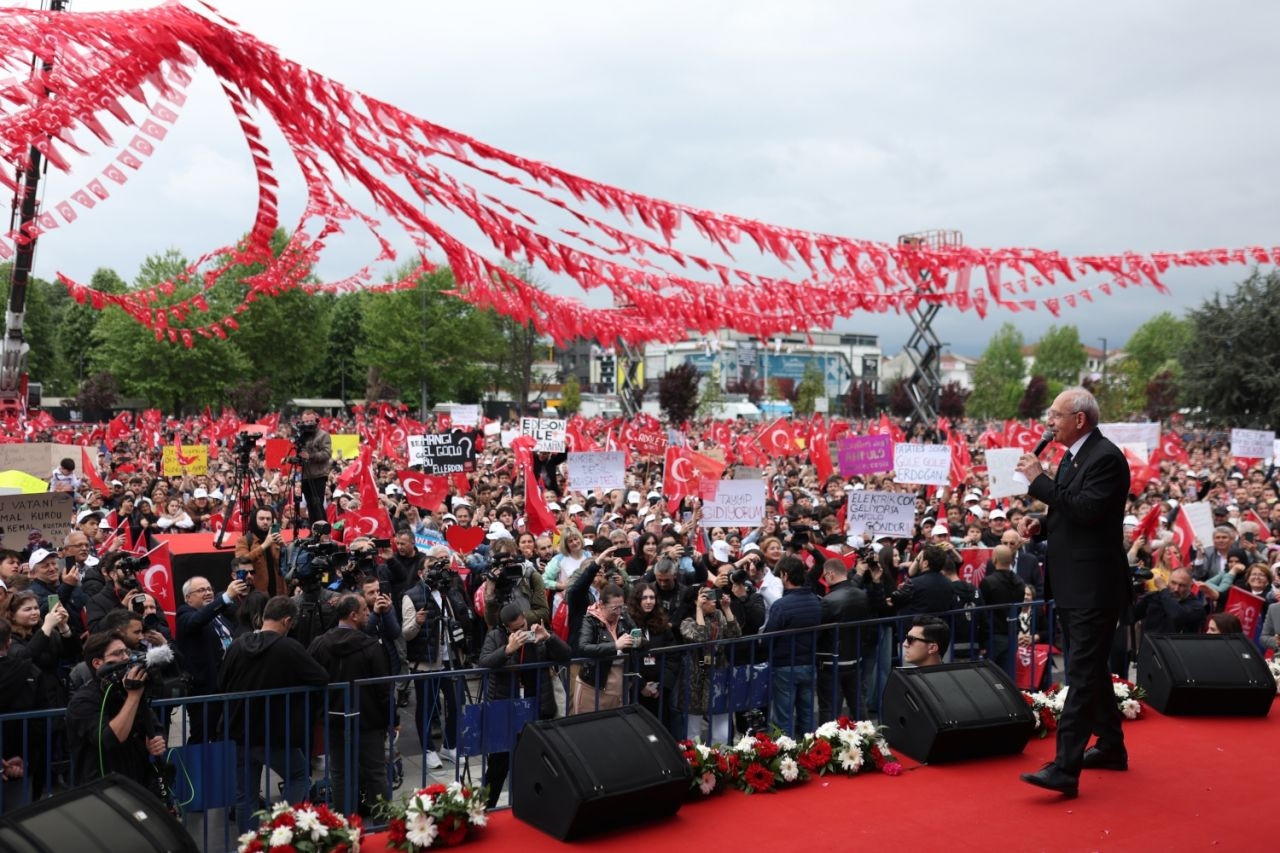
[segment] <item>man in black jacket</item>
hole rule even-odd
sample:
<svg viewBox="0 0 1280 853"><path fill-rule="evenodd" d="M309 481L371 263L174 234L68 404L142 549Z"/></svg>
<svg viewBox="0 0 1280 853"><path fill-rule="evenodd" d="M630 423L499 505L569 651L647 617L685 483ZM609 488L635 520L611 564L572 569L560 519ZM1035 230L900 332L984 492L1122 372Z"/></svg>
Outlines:
<svg viewBox="0 0 1280 853"><path fill-rule="evenodd" d="M538 623L528 626L524 612L519 604L509 603L500 610L500 624L486 634L478 665L491 669L549 662L568 663L571 655L569 645ZM488 700L516 699L521 695L534 698L537 717L547 719L555 717L556 705L552 688L553 673L549 667L523 669L506 673L494 673L488 677ZM488 787L488 808L496 807L509 768L510 752L496 752L489 755L485 783ZM519 731L510 732L513 742Z"/></svg>
<svg viewBox="0 0 1280 853"><path fill-rule="evenodd" d="M215 596L211 583L205 577L195 576L186 581L182 588L184 602L178 606L176 617L176 646L182 658L184 667L191 677L190 694L197 697L218 692L218 673L224 656L232 641L236 604L249 592L247 583L233 578L225 591ZM220 701L188 705L189 741L202 742L217 729L222 707Z"/></svg>
<svg viewBox="0 0 1280 853"><path fill-rule="evenodd" d="M879 631L876 626L861 628L847 626L840 629L825 629L819 639L817 688L818 692L819 724L835 719L847 702L850 714L866 720L866 701L859 691L858 664L873 667ZM821 565L822 578L829 587L821 602L822 625L831 625L871 619L873 614L867 592L850 580L848 567L841 558L829 558Z"/></svg>
<svg viewBox="0 0 1280 853"><path fill-rule="evenodd" d="M999 545L993 550L992 563L993 570L984 576L980 584L980 594L983 602L988 605L1019 605L1023 604L1025 586L1022 579L1013 571L1014 551L1005 545ZM1009 665L1009 651L1016 643L1018 623L1016 606L986 612L982 626L987 637L989 658L1004 669Z"/></svg>
<svg viewBox="0 0 1280 853"><path fill-rule="evenodd" d="M889 598L892 608L900 615L940 613L956 609L958 604L955 589L942 571L948 562L948 552L954 552L950 545L929 544L925 546L916 557L908 580L891 593Z"/></svg>
<svg viewBox="0 0 1280 853"><path fill-rule="evenodd" d="M1192 594L1192 575L1187 569L1177 569L1171 572L1167 582L1157 574L1154 581L1158 590L1145 594L1137 603L1134 609L1135 618L1141 619L1144 633L1167 633L1198 634L1203 629L1207 616L1212 610L1212 602L1207 601L1203 593Z"/></svg>
<svg viewBox="0 0 1280 853"><path fill-rule="evenodd" d="M293 804L306 799L309 787L309 763L307 752L312 722L324 703L320 691L304 692L296 688L321 687L328 683L328 674L288 632L300 613L296 599L278 595L266 603L261 630L237 638L229 647L222 662L219 684L223 692L279 690L285 694L231 701L223 732L237 743L238 821L242 831L258 807L263 766L268 765L285 781L285 799ZM252 795L244 787L246 778L251 781Z"/></svg>
<svg viewBox="0 0 1280 853"><path fill-rule="evenodd" d="M1124 545L1123 524L1130 483L1128 463L1121 451L1098 431L1099 407L1092 394L1081 387L1059 393L1047 415L1056 442L1067 449L1055 477L1048 476L1035 454L1023 454L1016 468L1029 482L1029 494L1049 507L1042 524L1030 518L1021 519L1020 535L1046 538L1046 596L1054 599L1067 646L1069 691L1058 729L1055 760L1038 771L1020 776L1025 782L1075 797L1082 768L1126 770L1127 761L1120 716L1113 693L1108 662L1121 611L1132 602L1132 584ZM1086 751L1091 732L1098 736L1095 745Z"/></svg>
<svg viewBox="0 0 1280 853"><path fill-rule="evenodd" d="M86 626L90 632L97 632L103 617L112 610L124 607L129 607L133 598L141 593L140 587L133 561L126 555L114 555L115 559L109 559L103 563L103 567L106 584L97 594L90 598L85 606Z"/></svg>
<svg viewBox="0 0 1280 853"><path fill-rule="evenodd" d="M368 815L379 797L390 798L387 774L388 732L395 720L395 710L389 683L363 684L354 698L359 714L354 718L355 732L345 730L350 720L343 707L335 707L331 695L330 708L330 766L334 795L344 814L358 809ZM358 679L386 677L389 673L387 657L378 640L363 631L369 619L369 610L364 598L356 594L348 594L339 599L335 606L336 626L312 642L309 652L327 672L330 682L350 683ZM350 785L348 767L356 770L358 785Z"/></svg>

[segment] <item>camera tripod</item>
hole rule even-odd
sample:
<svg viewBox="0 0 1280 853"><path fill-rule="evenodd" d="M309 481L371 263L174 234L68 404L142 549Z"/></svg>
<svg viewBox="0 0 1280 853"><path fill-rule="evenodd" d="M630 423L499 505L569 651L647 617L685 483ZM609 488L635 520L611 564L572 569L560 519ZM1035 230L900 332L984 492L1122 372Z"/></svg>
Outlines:
<svg viewBox="0 0 1280 853"><path fill-rule="evenodd" d="M264 493L260 486L256 485L250 471L250 458L255 441L251 433L246 432L238 434L234 447L236 459L232 485L228 490L224 524L214 540L214 549L222 549L224 537L231 520L239 511L240 529L243 534L251 529L253 507L266 504Z"/></svg>

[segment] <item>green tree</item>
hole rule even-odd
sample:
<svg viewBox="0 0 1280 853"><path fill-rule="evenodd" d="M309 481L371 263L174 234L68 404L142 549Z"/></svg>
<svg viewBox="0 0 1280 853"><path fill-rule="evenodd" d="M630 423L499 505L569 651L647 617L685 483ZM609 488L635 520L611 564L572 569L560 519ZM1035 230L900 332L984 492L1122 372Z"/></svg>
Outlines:
<svg viewBox="0 0 1280 853"><path fill-rule="evenodd" d="M105 371L113 374L125 396L142 398L150 405L176 412L192 411L221 402L226 389L248 376L250 363L232 339L224 341L196 336L192 348L188 349L181 343L157 340L155 332L138 323L118 308L108 307L99 318L92 333L91 367L94 372ZM135 289L143 289L182 274L189 263L179 252L171 250L146 258L134 283ZM171 295L162 297L158 307L173 304L197 293L194 285L184 284L176 287ZM202 322L196 314L193 324Z"/></svg>
<svg viewBox="0 0 1280 853"><path fill-rule="evenodd" d="M88 378L93 332L101 315L100 311L87 303L82 305L71 302L64 310L57 326L54 342L58 351L60 368L55 387L59 392L80 394L79 389ZM128 286L116 272L106 268L99 268L91 277L89 285L93 290L114 294L124 293Z"/></svg>
<svg viewBox="0 0 1280 853"><path fill-rule="evenodd" d="M796 390L795 411L802 415L809 415L813 413L817 398L825 396L825 386L822 373L815 362L811 361L806 364L802 379Z"/></svg>
<svg viewBox="0 0 1280 853"><path fill-rule="evenodd" d="M1136 378L1144 384L1163 371L1168 370L1176 376L1181 374L1182 368L1180 359L1193 340L1192 325L1189 320L1175 317L1171 312L1163 312L1146 321L1136 329L1124 347L1124 362L1134 368Z"/></svg>
<svg viewBox="0 0 1280 853"><path fill-rule="evenodd" d="M658 382L659 405L673 425L683 424L693 417L697 409L699 382L699 375L695 366L690 362L685 362L666 372Z"/></svg>
<svg viewBox="0 0 1280 853"><path fill-rule="evenodd" d="M448 400L463 403L477 403L491 383L502 340L492 313L478 311L466 302L445 292L455 287L451 270L441 268L421 276L413 289L368 294L363 313L363 342L358 349L359 358L381 382L399 388L406 402L422 404L420 389L425 382L428 405ZM401 268L395 279L411 274L413 262Z"/></svg>
<svg viewBox="0 0 1280 853"><path fill-rule="evenodd" d="M23 334L30 347L27 360L27 374L30 381L43 383L56 388L59 370L55 330L61 302L71 302L64 288L35 277L31 277L26 288L23 315ZM12 261L0 265L0 304L8 306L12 274Z"/></svg>
<svg viewBox="0 0 1280 853"><path fill-rule="evenodd" d="M1048 385L1072 386L1077 384L1087 361L1086 353L1080 340L1077 328L1073 325L1066 325L1060 328L1054 324L1041 338L1036 348L1032 374L1044 377Z"/></svg>
<svg viewBox="0 0 1280 853"><path fill-rule="evenodd" d="M1022 353L1024 344L1023 335L1010 323L1005 323L991 338L985 351L974 369L974 391L966 407L969 414L981 418L1012 418L1023 392L1023 378L1025 374L1025 364Z"/></svg>
<svg viewBox="0 0 1280 853"><path fill-rule="evenodd" d="M1184 370L1182 388L1186 404L1201 408L1203 420L1229 426L1267 428L1280 423L1280 338L1265 332L1280 325L1280 271L1273 270L1265 276L1255 271L1225 298L1220 292L1189 313L1191 333L1181 358Z"/></svg>
<svg viewBox="0 0 1280 853"><path fill-rule="evenodd" d="M563 384L560 397L561 401L559 409L563 416L568 417L578 412L581 407L581 388L576 374L571 373Z"/></svg>
<svg viewBox="0 0 1280 853"><path fill-rule="evenodd" d="M714 417L726 398L719 382L719 370L718 365L713 367L713 372L702 385L698 400L697 413L699 417Z"/></svg>

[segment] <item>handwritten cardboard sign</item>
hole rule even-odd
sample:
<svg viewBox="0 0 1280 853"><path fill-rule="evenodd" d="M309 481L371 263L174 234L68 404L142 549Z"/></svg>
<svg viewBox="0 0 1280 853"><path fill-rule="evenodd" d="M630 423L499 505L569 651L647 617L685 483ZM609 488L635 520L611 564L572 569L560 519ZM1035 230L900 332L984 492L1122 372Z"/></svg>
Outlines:
<svg viewBox="0 0 1280 853"><path fill-rule="evenodd" d="M535 442L534 451L539 452L548 452L557 453L566 451L566 420L553 418L521 417L521 434L533 437Z"/></svg>
<svg viewBox="0 0 1280 853"><path fill-rule="evenodd" d="M699 521L700 527L754 527L763 522L765 511L765 484L763 480L738 480L704 481L702 515Z"/></svg>
<svg viewBox="0 0 1280 853"><path fill-rule="evenodd" d="M893 467L893 449L891 437L886 435L856 436L839 439L837 446L837 453L839 472L842 477L860 476L890 471Z"/></svg>
<svg viewBox="0 0 1280 853"><path fill-rule="evenodd" d="M915 495L911 493L885 492L866 490L847 491L847 532L851 535L884 535L896 537L908 537L912 535L915 519Z"/></svg>
<svg viewBox="0 0 1280 853"><path fill-rule="evenodd" d="M894 467L895 481L900 483L942 486L949 484L951 449L949 445L898 443L894 445Z"/></svg>
<svg viewBox="0 0 1280 853"><path fill-rule="evenodd" d="M567 459L569 485L573 490L584 491L592 489L602 489L606 491L625 488L625 452L570 452Z"/></svg>
<svg viewBox="0 0 1280 853"><path fill-rule="evenodd" d="M1242 458L1255 458L1260 459L1269 457L1274 450L1275 434L1274 430L1260 430L1238 429L1232 428L1231 433L1231 452L1233 457Z"/></svg>

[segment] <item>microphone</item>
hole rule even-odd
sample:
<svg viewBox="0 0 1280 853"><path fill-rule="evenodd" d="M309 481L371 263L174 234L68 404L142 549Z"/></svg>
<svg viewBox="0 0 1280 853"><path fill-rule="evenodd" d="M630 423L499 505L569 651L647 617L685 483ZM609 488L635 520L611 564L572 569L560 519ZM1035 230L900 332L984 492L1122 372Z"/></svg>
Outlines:
<svg viewBox="0 0 1280 853"><path fill-rule="evenodd" d="M1033 455L1038 457L1055 438L1053 431L1046 429L1038 443L1032 451Z"/></svg>

